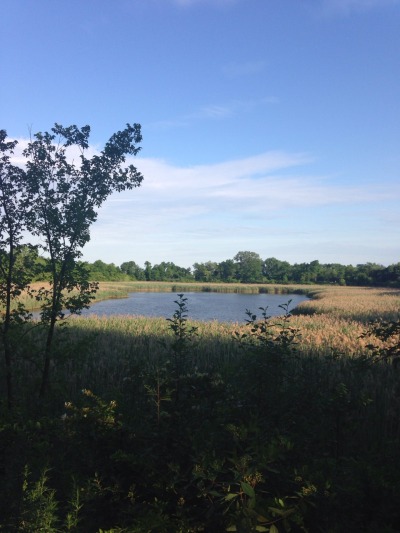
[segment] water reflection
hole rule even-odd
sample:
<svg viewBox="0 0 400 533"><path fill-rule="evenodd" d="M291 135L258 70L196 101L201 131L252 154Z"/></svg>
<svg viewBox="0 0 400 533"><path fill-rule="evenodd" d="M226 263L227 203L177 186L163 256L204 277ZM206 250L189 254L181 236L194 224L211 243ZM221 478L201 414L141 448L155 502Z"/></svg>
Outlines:
<svg viewBox="0 0 400 533"><path fill-rule="evenodd" d="M280 315L284 312L279 306L291 300L290 310L308 298L303 295L293 294L252 294L230 293L192 292L184 294L187 299L188 319L205 321L216 320L223 322L243 322L247 319L246 308L261 317L260 307L268 307L268 314L272 316ZM170 318L177 307L175 302L178 298L177 294L161 292L135 292L130 294L128 298L108 300L92 304L91 308L82 312L83 317L93 314L101 316L120 315L136 315Z"/></svg>

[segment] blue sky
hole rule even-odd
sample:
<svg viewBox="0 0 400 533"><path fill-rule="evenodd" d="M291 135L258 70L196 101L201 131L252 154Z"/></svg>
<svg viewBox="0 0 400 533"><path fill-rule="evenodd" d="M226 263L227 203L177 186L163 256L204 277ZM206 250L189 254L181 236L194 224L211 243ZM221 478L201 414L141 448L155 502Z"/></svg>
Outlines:
<svg viewBox="0 0 400 533"><path fill-rule="evenodd" d="M23 146L30 132L50 130L53 123L91 125L93 150L100 149L113 132L123 128L127 122L140 122L143 133L142 152L133 161L145 177L142 188L112 196L103 206L91 233L91 241L83 250L86 261L100 259L120 265L123 261L150 262L172 261L181 266L232 258L238 251L247 250L293 263L319 260L324 263L358 264L370 261L386 265L400 261L400 0L2 0L0 8L0 125Z"/></svg>

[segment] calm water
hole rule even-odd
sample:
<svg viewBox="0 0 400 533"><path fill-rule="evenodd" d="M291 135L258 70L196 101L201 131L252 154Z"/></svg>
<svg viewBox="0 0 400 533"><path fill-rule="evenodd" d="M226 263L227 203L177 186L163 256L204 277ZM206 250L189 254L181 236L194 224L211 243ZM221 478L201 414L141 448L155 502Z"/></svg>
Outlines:
<svg viewBox="0 0 400 533"><path fill-rule="evenodd" d="M268 315L275 316L283 313L279 306L291 300L290 310L303 301L308 299L304 296L295 294L249 294L227 293L198 292L184 293L187 299L188 315L189 319L206 321L215 320L222 322L243 322L248 318L245 313L247 309L261 318L259 307L268 307ZM128 298L108 300L92 304L91 309L83 311L82 316L94 314L101 316L120 315L137 315L168 318L172 316L177 307L174 301L178 299L177 293L150 292L135 292L130 294Z"/></svg>

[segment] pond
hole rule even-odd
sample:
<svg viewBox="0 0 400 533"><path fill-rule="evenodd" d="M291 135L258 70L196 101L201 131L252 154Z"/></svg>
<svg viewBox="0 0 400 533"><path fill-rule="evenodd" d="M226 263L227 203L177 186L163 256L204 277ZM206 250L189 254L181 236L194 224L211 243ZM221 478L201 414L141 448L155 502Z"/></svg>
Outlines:
<svg viewBox="0 0 400 533"><path fill-rule="evenodd" d="M300 303L308 299L305 295L293 294L256 294L197 292L188 292L183 295L187 300L186 304L188 309L188 319L204 321L216 320L220 322L244 322L248 318L246 314L247 309L261 318L260 307L268 307L268 315L273 316L283 315L283 310L279 306L292 300L288 309L292 310ZM91 308L82 312L82 316L95 315L101 316L122 315L139 315L143 316L171 318L177 307L178 294L168 292L132 292L128 298L107 300L92 304Z"/></svg>

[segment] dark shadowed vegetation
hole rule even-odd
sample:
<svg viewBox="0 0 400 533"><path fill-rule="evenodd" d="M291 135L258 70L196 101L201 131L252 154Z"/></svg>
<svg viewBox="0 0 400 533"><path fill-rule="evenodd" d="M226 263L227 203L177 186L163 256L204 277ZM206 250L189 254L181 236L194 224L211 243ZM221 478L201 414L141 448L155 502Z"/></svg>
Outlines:
<svg viewBox="0 0 400 533"><path fill-rule="evenodd" d="M339 312L330 325L329 312L303 316L305 321L323 319L322 329L304 331L306 338L286 306L282 306L282 316L269 320L267 308L248 314L247 325L237 327L216 323L193 323L188 320L185 296L176 295L176 313L168 320L124 317L73 319L67 328L58 328L52 379L46 402L34 401L41 373L35 368L43 335L39 328L29 331L20 342L16 387L19 406L10 414L3 410L0 443L3 462L3 494L0 510L4 531L148 532L291 531L398 531L400 520L397 502L400 466L397 450L400 443L400 380L396 365L391 364L399 350L398 321L378 322L367 329L357 320L347 320L349 340L359 331L365 331L355 351L353 343L340 343ZM400 297L397 291L387 296L375 294L375 306L380 299ZM362 294L362 289L353 298L353 306ZM330 338L336 327L337 343ZM364 295L373 306L373 296ZM338 305L333 295L330 306ZM321 330L327 334L321 344Z"/></svg>

